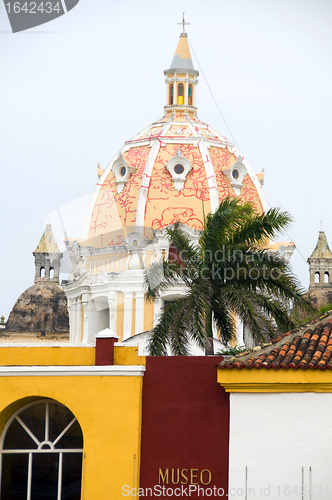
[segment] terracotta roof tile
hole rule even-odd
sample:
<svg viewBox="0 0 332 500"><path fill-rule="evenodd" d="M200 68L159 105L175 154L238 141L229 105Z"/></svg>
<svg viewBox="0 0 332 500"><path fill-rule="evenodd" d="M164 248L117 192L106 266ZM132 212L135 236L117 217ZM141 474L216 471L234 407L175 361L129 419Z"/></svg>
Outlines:
<svg viewBox="0 0 332 500"><path fill-rule="evenodd" d="M289 332L272 341L271 344L261 350L257 353L247 351L238 357L223 362L219 364L219 368L227 368L268 369L332 369L332 314L330 313L325 323L310 322L316 327L304 329L302 332L295 331L292 333Z"/></svg>

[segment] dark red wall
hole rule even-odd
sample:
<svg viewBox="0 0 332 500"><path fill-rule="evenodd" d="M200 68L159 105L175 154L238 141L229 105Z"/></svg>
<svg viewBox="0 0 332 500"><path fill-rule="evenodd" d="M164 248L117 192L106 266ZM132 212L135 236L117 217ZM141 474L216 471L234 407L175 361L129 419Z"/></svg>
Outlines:
<svg viewBox="0 0 332 500"><path fill-rule="evenodd" d="M200 469L209 469L212 474L212 482L207 486L200 486L206 488L224 488L226 497L228 482L229 422L229 396L217 382L217 363L222 360L222 356L208 357L148 357L143 383L141 477L140 487L145 489L159 484L159 469L169 469L169 476L172 469ZM163 486L174 489L182 485L168 484ZM191 498L202 498L196 492L191 492ZM170 489L163 498L179 498L179 496L169 496ZM212 498L219 498L221 490L218 495L212 495ZM157 494L150 498L158 498ZM205 479L208 473L204 473Z"/></svg>

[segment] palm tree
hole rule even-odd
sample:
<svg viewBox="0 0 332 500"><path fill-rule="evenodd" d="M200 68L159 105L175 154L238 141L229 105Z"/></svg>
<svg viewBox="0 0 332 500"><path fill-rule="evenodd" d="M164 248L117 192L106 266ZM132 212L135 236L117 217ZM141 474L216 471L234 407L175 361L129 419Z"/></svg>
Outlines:
<svg viewBox="0 0 332 500"><path fill-rule="evenodd" d="M176 251L176 258L153 264L146 273L145 278L148 299L155 300L165 290L175 285L184 285L186 292L166 307L157 325L153 328L149 341L149 351L151 355L167 355L167 345L174 355L188 355L190 341L194 341L205 350L206 354L213 354L213 321L219 331L220 339L226 344L235 338L235 312L250 330L255 340L259 342L275 337L276 327L284 329L295 327L287 312L290 304L309 310L310 306L303 296L304 291L285 260L280 256L264 248L268 242L284 229L291 221L290 215L275 208L258 216L252 204L228 197L222 202L216 212L207 216L198 244L193 243L182 229L179 222L165 230Z"/></svg>

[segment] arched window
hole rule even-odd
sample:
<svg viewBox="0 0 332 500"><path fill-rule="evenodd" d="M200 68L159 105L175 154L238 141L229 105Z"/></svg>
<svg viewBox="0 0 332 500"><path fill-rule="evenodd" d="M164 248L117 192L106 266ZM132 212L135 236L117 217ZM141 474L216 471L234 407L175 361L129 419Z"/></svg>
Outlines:
<svg viewBox="0 0 332 500"><path fill-rule="evenodd" d="M317 272L315 274L315 283L319 283L320 281L320 274L321 273Z"/></svg>
<svg viewBox="0 0 332 500"><path fill-rule="evenodd" d="M54 269L52 268L50 268L50 278L53 279L54 277Z"/></svg>
<svg viewBox="0 0 332 500"><path fill-rule="evenodd" d="M189 84L188 89L188 105L192 105L192 86L193 85Z"/></svg>
<svg viewBox="0 0 332 500"><path fill-rule="evenodd" d="M178 103L179 105L183 105L184 104L183 99L184 94L183 89L183 84L179 84L178 87Z"/></svg>
<svg viewBox="0 0 332 500"><path fill-rule="evenodd" d="M172 83L169 87L169 105L173 105L173 102L174 88Z"/></svg>
<svg viewBox="0 0 332 500"><path fill-rule="evenodd" d="M81 486L83 437L80 425L68 408L54 400L35 400L14 413L5 426L1 439L0 457L1 463L1 500L65 500L79 500L81 496Z"/></svg>
<svg viewBox="0 0 332 500"><path fill-rule="evenodd" d="M324 283L329 283L329 273L326 271L324 274Z"/></svg>
<svg viewBox="0 0 332 500"><path fill-rule="evenodd" d="M40 269L40 277L43 278L45 277L45 269L46 268L42 267Z"/></svg>

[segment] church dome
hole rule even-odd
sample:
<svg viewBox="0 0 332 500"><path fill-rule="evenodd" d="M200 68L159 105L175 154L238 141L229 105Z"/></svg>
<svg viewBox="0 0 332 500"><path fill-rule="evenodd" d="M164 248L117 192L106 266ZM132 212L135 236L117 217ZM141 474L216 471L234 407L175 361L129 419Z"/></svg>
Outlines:
<svg viewBox="0 0 332 500"><path fill-rule="evenodd" d="M85 229L85 239L94 240L94 246L99 247L116 244L116 232L120 236L125 228L134 227L146 227L157 230L179 221L195 230L203 229L204 214L215 212L221 201L228 196L238 196L244 201L252 202L260 214L268 208L261 183L251 168L234 145L213 128L197 117L196 94L198 71L193 67L186 33L182 33L170 68L164 72L166 77L167 97L164 116L147 127L124 145L105 170L98 169L99 178L91 199L86 218ZM106 234L111 234L110 241L105 241Z"/></svg>
<svg viewBox="0 0 332 500"><path fill-rule="evenodd" d="M59 284L59 277L60 263L62 256L54 237L51 224L47 224L37 247L33 253L35 261L35 281L34 285L25 290L17 300L9 316L6 326L6 333L12 332L33 333L38 335L59 334L69 334L69 319L66 294Z"/></svg>
<svg viewBox="0 0 332 500"><path fill-rule="evenodd" d="M23 332L47 334L52 334L56 333L69 334L69 323L66 294L59 284L50 282L42 282L36 283L23 292L17 300L9 316L6 326L6 332Z"/></svg>

